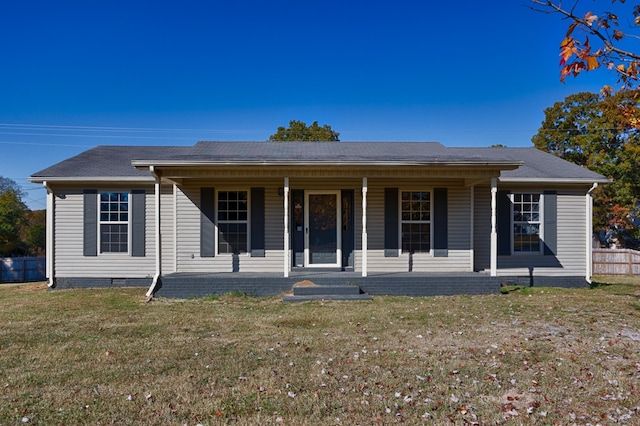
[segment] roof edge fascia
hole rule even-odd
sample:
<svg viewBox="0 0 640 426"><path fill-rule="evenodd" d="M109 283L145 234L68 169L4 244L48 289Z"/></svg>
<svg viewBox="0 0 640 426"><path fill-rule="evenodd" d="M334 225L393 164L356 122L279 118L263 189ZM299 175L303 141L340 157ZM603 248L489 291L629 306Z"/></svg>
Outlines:
<svg viewBox="0 0 640 426"><path fill-rule="evenodd" d="M339 167L351 167L356 166L365 167L374 166L378 167L431 166L454 167L491 167L498 168L502 170L512 170L524 165L522 161L435 161L413 162L397 161L399 162L369 161L352 161L348 162L322 161L309 161L302 162L298 161L276 162L233 162L229 161L223 162L199 161L132 160L131 165L140 170L145 170L152 166L159 167L226 167L230 166L251 167L262 167L267 166L290 167L328 166Z"/></svg>
<svg viewBox="0 0 640 426"><path fill-rule="evenodd" d="M51 183L152 183L156 180L150 175L149 177L143 176L138 177L124 176L111 176L89 177L41 177L39 176L26 178L29 182L36 183L50 182Z"/></svg>
<svg viewBox="0 0 640 426"><path fill-rule="evenodd" d="M506 177L499 177L498 180L503 183L549 183L572 184L591 184L596 183L603 184L607 184L612 182L612 180L607 178L599 178L594 179L590 178L528 178Z"/></svg>

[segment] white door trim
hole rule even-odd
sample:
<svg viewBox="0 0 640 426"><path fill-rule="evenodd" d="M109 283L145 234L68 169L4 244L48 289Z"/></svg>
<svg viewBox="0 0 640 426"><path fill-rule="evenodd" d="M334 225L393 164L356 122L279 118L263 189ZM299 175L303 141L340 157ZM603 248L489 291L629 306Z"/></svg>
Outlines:
<svg viewBox="0 0 640 426"><path fill-rule="evenodd" d="M341 231L342 227L341 220L341 190L306 190L304 196L305 207L304 208L304 224L305 228L304 241L304 257L305 267L313 268L320 267L342 267ZM336 263L329 264L325 263L319 264L315 264L311 263L311 254L309 248L309 215L310 211L309 204L309 195L335 195L336 199L336 210L335 214L336 220L336 240L337 244L336 249Z"/></svg>

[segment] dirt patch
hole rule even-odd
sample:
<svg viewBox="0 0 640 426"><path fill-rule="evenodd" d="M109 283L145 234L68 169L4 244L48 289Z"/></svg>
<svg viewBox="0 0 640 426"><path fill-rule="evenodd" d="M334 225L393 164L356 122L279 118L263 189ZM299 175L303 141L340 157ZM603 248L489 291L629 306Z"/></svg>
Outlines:
<svg viewBox="0 0 640 426"><path fill-rule="evenodd" d="M312 286L316 286L316 284L309 280L304 280L294 284L294 287L303 287Z"/></svg>
<svg viewBox="0 0 640 426"><path fill-rule="evenodd" d="M47 290L47 282L38 282L36 283L4 283L0 284L0 288L8 288L10 287L14 289L19 292L27 292L40 291Z"/></svg>

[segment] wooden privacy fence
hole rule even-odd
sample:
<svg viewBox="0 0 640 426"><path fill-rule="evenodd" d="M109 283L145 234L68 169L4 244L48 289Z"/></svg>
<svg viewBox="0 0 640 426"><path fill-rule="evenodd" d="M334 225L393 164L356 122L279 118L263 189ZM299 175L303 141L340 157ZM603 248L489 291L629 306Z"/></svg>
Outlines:
<svg viewBox="0 0 640 426"><path fill-rule="evenodd" d="M45 280L46 257L19 257L17 258L0 258L0 283L15 282L24 282L41 281Z"/></svg>
<svg viewBox="0 0 640 426"><path fill-rule="evenodd" d="M640 251L628 249L593 249L593 269L592 273L595 275L640 275Z"/></svg>

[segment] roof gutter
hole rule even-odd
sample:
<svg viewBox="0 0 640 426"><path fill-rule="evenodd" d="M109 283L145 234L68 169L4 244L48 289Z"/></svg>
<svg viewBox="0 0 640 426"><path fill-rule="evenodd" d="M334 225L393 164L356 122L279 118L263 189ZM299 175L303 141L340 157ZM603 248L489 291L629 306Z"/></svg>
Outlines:
<svg viewBox="0 0 640 426"><path fill-rule="evenodd" d="M593 184L594 182L600 184L612 183L612 180L607 178L598 179L590 178L528 178L506 177L500 177L498 181L505 183L555 183L578 184Z"/></svg>
<svg viewBox="0 0 640 426"><path fill-rule="evenodd" d="M26 179L33 183L44 183L45 181L51 183L76 183L80 184L95 183L112 183L116 181L119 183L128 183L153 182L152 177L143 176L139 177L125 176L110 176L88 177L44 177L32 176Z"/></svg>
<svg viewBox="0 0 640 426"><path fill-rule="evenodd" d="M148 301L152 299L158 282L161 276L161 243L160 220L160 201L161 187L160 189L161 177L160 172L156 170L154 165L149 166L149 170L155 179L154 187L155 191L154 202L155 200L155 268L156 270L151 284L146 294Z"/></svg>
<svg viewBox="0 0 640 426"><path fill-rule="evenodd" d="M156 166L169 167L217 167L234 166L249 167L272 166L288 167L297 166L319 166L350 167L361 166L359 167L384 166L390 167L407 166L429 166L450 167L494 167L506 170L510 170L515 169L523 165L523 161L487 161L483 160L475 161L456 161L438 160L437 159L430 161L356 161L340 162L339 160L299 161L276 161L272 162L266 161L258 162L236 161L231 160L227 161L191 161L187 160L173 161L168 161L162 160L152 163L148 160L134 160L130 163L139 170L150 168L152 164Z"/></svg>

